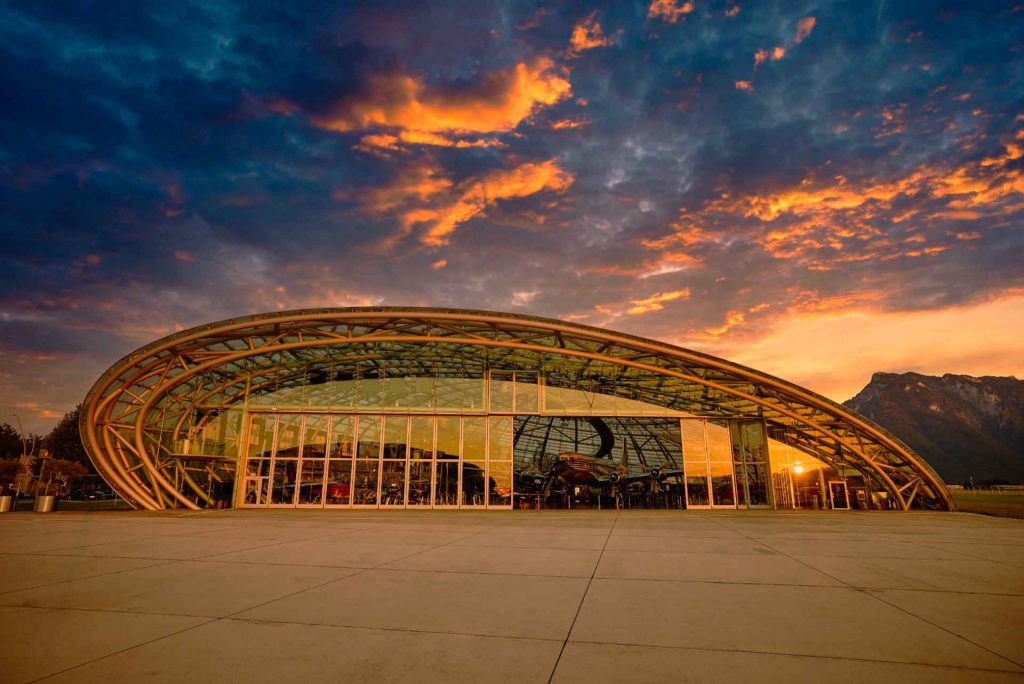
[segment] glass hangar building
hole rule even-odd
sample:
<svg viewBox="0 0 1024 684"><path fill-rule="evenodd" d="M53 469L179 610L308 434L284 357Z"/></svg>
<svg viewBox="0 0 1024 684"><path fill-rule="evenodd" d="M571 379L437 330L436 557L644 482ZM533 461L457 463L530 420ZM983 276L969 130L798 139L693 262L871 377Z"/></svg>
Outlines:
<svg viewBox="0 0 1024 684"><path fill-rule="evenodd" d="M944 482L923 459L887 431L849 409L799 386L726 360L660 342L573 323L530 316L454 309L377 307L300 310L242 317L177 332L127 355L100 377L83 402L79 428L86 450L99 473L135 509L230 507L246 508L569 509L629 508L692 509L955 509Z"/></svg>

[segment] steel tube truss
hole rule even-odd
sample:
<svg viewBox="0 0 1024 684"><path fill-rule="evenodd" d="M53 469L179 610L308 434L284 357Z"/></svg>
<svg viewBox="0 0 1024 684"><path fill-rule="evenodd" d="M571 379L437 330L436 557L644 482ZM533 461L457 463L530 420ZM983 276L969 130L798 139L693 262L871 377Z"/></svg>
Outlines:
<svg viewBox="0 0 1024 684"><path fill-rule="evenodd" d="M550 319L468 310L381 307L302 310L243 317L186 330L154 342L119 361L96 382L84 401L79 428L88 454L104 479L135 507L152 510L173 507L197 508L195 501L209 501L209 496L189 473L204 470L216 481L228 476L216 471L244 449L243 425L232 427L236 453L212 460L209 454L195 454L190 468L190 454L181 452L213 421L229 412L243 410L264 393L293 389L306 392L305 406L316 406L316 388L334 380L358 377L483 377L487 370L535 371L547 384L632 399L700 416L720 418L756 418L764 420L772 437L812 453L826 463L853 468L883 487L901 509L918 507L954 510L953 500L941 479L923 459L883 428L829 399L775 377L709 355L629 335Z"/></svg>

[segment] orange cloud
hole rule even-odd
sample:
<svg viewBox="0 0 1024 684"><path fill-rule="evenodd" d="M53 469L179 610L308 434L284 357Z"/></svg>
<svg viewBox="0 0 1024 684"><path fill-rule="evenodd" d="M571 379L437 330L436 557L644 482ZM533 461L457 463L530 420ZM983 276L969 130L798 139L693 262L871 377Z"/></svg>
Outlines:
<svg viewBox="0 0 1024 684"><path fill-rule="evenodd" d="M446 267L448 263L446 259L441 259L431 264L432 269L437 270L442 269Z"/></svg>
<svg viewBox="0 0 1024 684"><path fill-rule="evenodd" d="M753 86L751 82L746 80L742 80L735 83L735 88L739 90L749 92L753 91Z"/></svg>
<svg viewBox="0 0 1024 684"><path fill-rule="evenodd" d="M793 44L799 44L808 37L809 37L815 27L816 21L815 17L811 16L799 20L796 33L793 40Z"/></svg>
<svg viewBox="0 0 1024 684"><path fill-rule="evenodd" d="M768 54L766 50L762 49L758 49L755 53L754 58L754 67L759 66L767 60Z"/></svg>
<svg viewBox="0 0 1024 684"><path fill-rule="evenodd" d="M590 49L612 45L616 40L612 37L605 35L597 17L598 12L596 10L574 26L570 40L570 50L574 55Z"/></svg>
<svg viewBox="0 0 1024 684"><path fill-rule="evenodd" d="M772 49L771 56L772 61L777 61L783 58L785 54L785 50L782 46L777 46Z"/></svg>
<svg viewBox="0 0 1024 684"><path fill-rule="evenodd" d="M435 246L447 245L451 235L459 225L481 214L500 199L531 196L543 191L562 192L574 182L574 176L560 167L555 159L540 163L525 163L511 169L492 171L465 184L460 194L453 202L429 209L416 210L403 217L409 226L425 222L429 225L420 240L425 244Z"/></svg>
<svg viewBox="0 0 1024 684"><path fill-rule="evenodd" d="M733 6L726 9L725 14L726 17L734 17L739 14L740 10L740 6Z"/></svg>
<svg viewBox="0 0 1024 684"><path fill-rule="evenodd" d="M590 121L586 119L574 119L576 120L567 119L565 120L561 120L555 121L551 124L551 128L557 130L572 129L581 128L589 125Z"/></svg>
<svg viewBox="0 0 1024 684"><path fill-rule="evenodd" d="M494 138L466 139L456 139L435 133L413 130L403 130L394 135L388 134L374 134L363 136L356 147L358 150L380 155L385 152L407 152L407 145L421 145L454 148L506 147L504 143Z"/></svg>
<svg viewBox="0 0 1024 684"><path fill-rule="evenodd" d="M690 291L687 287L686 289L663 293L657 293L647 298L638 300L630 300L634 306L625 312L630 315L638 315L654 311L658 311L664 308L664 303L682 298L688 298L690 295Z"/></svg>
<svg viewBox="0 0 1024 684"><path fill-rule="evenodd" d="M935 244L935 239L977 239L981 233L958 226L955 230L930 231L931 223L941 220L974 221L1012 215L1024 210L1024 170L1017 167L1021 154L1015 137L1000 154L960 166L924 165L912 169L905 175L891 179L865 179L854 183L841 176L823 182L808 178L797 186L775 192L734 197L725 192L696 211L682 211L667 236L642 242L645 247L667 254L682 247L684 252L734 233L737 223L753 221L759 231L757 239L766 252L778 259L791 259L813 270L828 270L840 264L879 260L928 258L949 249L949 244Z"/></svg>
<svg viewBox="0 0 1024 684"><path fill-rule="evenodd" d="M398 128L416 135L431 134L454 134L503 132L512 130L541 106L552 105L570 96L571 87L566 70L557 68L550 58L541 58L530 64L523 63L488 75L479 87L469 91L452 91L428 88L421 78L401 74L379 75L371 79L367 93L341 101L329 115L311 117L310 122L321 129L339 132L361 131L377 128Z"/></svg>
<svg viewBox="0 0 1024 684"><path fill-rule="evenodd" d="M675 23L694 10L694 6L693 2L687 1L679 4L674 0L652 0L648 10L647 18L659 18L669 23Z"/></svg>

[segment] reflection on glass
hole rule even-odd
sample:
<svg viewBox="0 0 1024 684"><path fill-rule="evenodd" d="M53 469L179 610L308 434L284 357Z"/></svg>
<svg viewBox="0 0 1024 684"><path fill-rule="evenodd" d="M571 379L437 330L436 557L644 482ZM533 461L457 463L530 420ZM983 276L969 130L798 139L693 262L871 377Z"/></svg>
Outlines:
<svg viewBox="0 0 1024 684"><path fill-rule="evenodd" d="M269 457L271 454L273 438L275 416L263 414L253 414L250 420L249 443L248 455L250 458L255 457Z"/></svg>
<svg viewBox="0 0 1024 684"><path fill-rule="evenodd" d="M437 418L437 460L452 459L458 459L460 451L459 443L460 439L460 421L459 417L443 416Z"/></svg>
<svg viewBox="0 0 1024 684"><path fill-rule="evenodd" d="M355 479L353 485L354 492L353 505L376 505L378 500L377 495L378 490L379 460L356 460L356 466Z"/></svg>
<svg viewBox="0 0 1024 684"><path fill-rule="evenodd" d="M262 459L250 459L247 464L246 474L250 477L265 477L269 476L270 470L270 458L264 458Z"/></svg>
<svg viewBox="0 0 1024 684"><path fill-rule="evenodd" d="M289 459L285 460L274 460L271 494L271 504L293 504L294 502L297 460Z"/></svg>
<svg viewBox="0 0 1024 684"><path fill-rule="evenodd" d="M332 432L329 457L333 459L342 458L351 458L354 456L353 451L353 432L355 421L354 416L334 416L332 419Z"/></svg>
<svg viewBox="0 0 1024 684"><path fill-rule="evenodd" d="M686 478L686 482L687 502L688 506L705 506L709 505L709 495L708 480L706 474L693 474L687 473Z"/></svg>
<svg viewBox="0 0 1024 684"><path fill-rule="evenodd" d="M349 505L351 498L352 459L344 460L329 460L328 465L325 494L325 505Z"/></svg>
<svg viewBox="0 0 1024 684"><path fill-rule="evenodd" d="M430 505L431 501L431 475L432 465L431 461L418 461L414 460L409 462L409 476L408 505L413 506Z"/></svg>
<svg viewBox="0 0 1024 684"><path fill-rule="evenodd" d="M533 373L517 372L515 379L515 405L517 413L537 413L539 409L538 398L539 387L537 374Z"/></svg>
<svg viewBox="0 0 1024 684"><path fill-rule="evenodd" d="M513 373L508 371L492 371L490 377L490 411L493 413L512 413L514 406L514 399L513 394L514 390Z"/></svg>
<svg viewBox="0 0 1024 684"><path fill-rule="evenodd" d="M476 461L463 461L462 466L462 473L461 488L462 492L461 505L466 506L483 506L485 494L485 463L481 460Z"/></svg>
<svg viewBox="0 0 1024 684"><path fill-rule="evenodd" d="M309 505L322 503L323 483L325 468L325 459L305 459L301 460L298 499L297 503Z"/></svg>
<svg viewBox="0 0 1024 684"><path fill-rule="evenodd" d="M435 479L435 506L454 506L458 504L458 471L459 467L457 461L446 461L438 460L436 464Z"/></svg>
<svg viewBox="0 0 1024 684"><path fill-rule="evenodd" d="M296 458L298 455L301 432L302 415L284 414L279 416L276 443L276 456L279 458Z"/></svg>
<svg viewBox="0 0 1024 684"><path fill-rule="evenodd" d="M513 418L491 418L490 423L490 437L488 453L489 459L493 461L511 461L513 456L514 422Z"/></svg>
<svg viewBox="0 0 1024 684"><path fill-rule="evenodd" d="M711 461L710 468L712 487L712 501L715 506L734 506L735 500L733 485L732 466L732 462L719 462Z"/></svg>
<svg viewBox="0 0 1024 684"><path fill-rule="evenodd" d="M406 459L408 420L407 416L388 416L385 420L384 436L383 441L383 459Z"/></svg>
<svg viewBox="0 0 1024 684"><path fill-rule="evenodd" d="M326 454L328 420L328 416L324 415L307 415L305 423L305 432L302 451L302 458L324 458Z"/></svg>
<svg viewBox="0 0 1024 684"><path fill-rule="evenodd" d="M710 461L732 461L732 453L731 442L728 428L712 421L706 421L707 435L707 443L709 458Z"/></svg>
<svg viewBox="0 0 1024 684"><path fill-rule="evenodd" d="M420 460L430 460L433 454L434 422L434 417L428 417L414 416L411 420L410 453L410 458Z"/></svg>
<svg viewBox="0 0 1024 684"><path fill-rule="evenodd" d="M368 374L355 380L355 406L362 408L377 408L381 407L383 398L383 380L376 375L376 369L372 369L363 372Z"/></svg>
<svg viewBox="0 0 1024 684"><path fill-rule="evenodd" d="M488 476L489 489L488 496L488 506L492 507L505 506L511 506L512 500L512 461L491 461L488 465L489 469Z"/></svg>
<svg viewBox="0 0 1024 684"><path fill-rule="evenodd" d="M704 421L700 420L682 420L683 455L684 461L688 462L705 463L707 459L707 455L705 447L704 430Z"/></svg>
<svg viewBox="0 0 1024 684"><path fill-rule="evenodd" d="M381 479L381 506L401 506L405 504L405 482L406 460L386 460L382 462Z"/></svg>
<svg viewBox="0 0 1024 684"><path fill-rule="evenodd" d="M357 459L363 460L368 459L372 459L377 460L380 456L380 441L382 422L382 417L378 416L360 416L358 422L358 430L359 436L358 440Z"/></svg>

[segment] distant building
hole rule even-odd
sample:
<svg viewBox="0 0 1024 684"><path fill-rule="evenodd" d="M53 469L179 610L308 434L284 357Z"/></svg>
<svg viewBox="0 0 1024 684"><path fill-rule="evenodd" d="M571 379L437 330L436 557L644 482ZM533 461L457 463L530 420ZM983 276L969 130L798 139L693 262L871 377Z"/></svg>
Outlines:
<svg viewBox="0 0 1024 684"><path fill-rule="evenodd" d="M852 411L801 387L725 360L651 340L551 319L477 311L416 308L343 308L262 314L201 326L160 339L120 360L97 381L82 406L80 429L91 460L109 485L136 508L263 507L456 509L561 508L954 508L948 488L920 457L885 430Z"/></svg>

